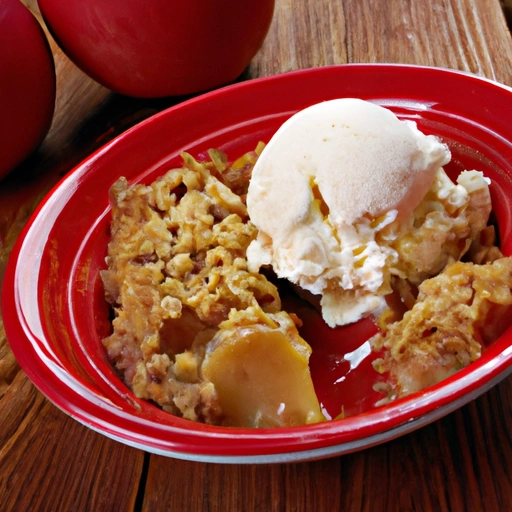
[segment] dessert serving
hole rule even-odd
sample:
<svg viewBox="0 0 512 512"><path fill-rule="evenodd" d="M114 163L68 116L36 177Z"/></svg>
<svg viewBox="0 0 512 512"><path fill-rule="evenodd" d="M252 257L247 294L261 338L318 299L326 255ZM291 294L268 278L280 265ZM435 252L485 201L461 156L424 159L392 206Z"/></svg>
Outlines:
<svg viewBox="0 0 512 512"><path fill-rule="evenodd" d="M102 341L110 359L135 396L152 401L170 413L192 420L218 425L254 427L292 426L329 420L316 395L308 364L312 348L300 335L303 320L293 311L284 309L281 292L296 294L320 311L325 322L332 328L372 316L381 331L370 340L375 356L375 388L382 392L383 403L436 383L470 363L507 327L512 305L512 262L501 255L490 218L492 209L488 179L477 170L466 170L452 181L443 168L451 160L448 146L435 136L422 134L412 122L399 120L391 111L358 99L338 99L311 106L288 119L269 142L231 162L224 153L212 149L206 162L184 153L182 166L172 169L152 183L131 185L122 177L110 189L113 219L106 268L102 275L106 296L115 313L112 333Z"/></svg>

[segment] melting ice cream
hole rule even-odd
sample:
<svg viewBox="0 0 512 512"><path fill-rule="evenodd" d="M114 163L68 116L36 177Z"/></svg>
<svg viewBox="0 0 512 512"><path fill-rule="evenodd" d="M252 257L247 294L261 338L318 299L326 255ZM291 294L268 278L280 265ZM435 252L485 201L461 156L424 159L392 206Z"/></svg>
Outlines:
<svg viewBox="0 0 512 512"><path fill-rule="evenodd" d="M468 200L468 193L464 186L453 184L441 168L450 161L450 150L437 137L423 134L412 121L400 121L391 111L376 104L357 99L346 98L323 102L300 111L284 123L275 134L261 155L253 171L247 198L249 216L260 232L249 247L247 255L250 270L256 271L262 266L270 264L279 277L288 279L303 289L320 296L323 317L330 326L343 325L379 311L385 304L385 295L391 292L391 275L414 279L414 273L423 265L426 274L439 271L447 241L455 242L469 235L469 224L464 220L464 228L457 221ZM414 212L430 192L429 202L441 201L446 217L451 219L432 254L416 254L422 261L403 261L400 240L415 227ZM472 171L465 181L484 180L480 173ZM424 214L420 222L426 223L428 214Z"/></svg>

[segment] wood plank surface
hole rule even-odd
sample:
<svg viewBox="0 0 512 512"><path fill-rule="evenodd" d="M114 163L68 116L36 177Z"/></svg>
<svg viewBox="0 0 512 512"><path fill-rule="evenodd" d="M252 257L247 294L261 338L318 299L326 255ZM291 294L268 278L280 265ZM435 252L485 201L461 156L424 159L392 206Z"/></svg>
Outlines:
<svg viewBox="0 0 512 512"><path fill-rule="evenodd" d="M445 512L466 510L473 511L504 511L512 508L511 460L500 450L511 445L509 426L512 419L510 400L512 396L509 380L467 406L435 423L406 436L368 450L331 459L297 464L257 466L236 466L201 464L173 460L152 455L145 495L144 510L153 512L159 510L217 512L236 510L247 512L274 510L291 512L326 511L359 511L372 512L405 511ZM493 417L496 410L500 412L498 418Z"/></svg>
<svg viewBox="0 0 512 512"><path fill-rule="evenodd" d="M19 367L10 351L0 320L0 510L99 511L162 510L185 511L405 511L512 511L512 378L508 378L485 395L452 414L416 432L368 450L323 461L284 465L218 465L187 462L146 454L95 433L59 411L38 392ZM246 79L299 69L351 62L397 62L447 67L472 72L512 86L512 39L504 12L510 15L511 4L506 0L388 0L277 0L273 24L263 47L240 79ZM12 244L31 211L52 184L88 154L131 125L183 99L137 100L112 94L79 71L52 41L58 80L57 105L52 129L41 148L11 176L0 183L0 280ZM32 9L38 14L35 1L26 0Z"/></svg>

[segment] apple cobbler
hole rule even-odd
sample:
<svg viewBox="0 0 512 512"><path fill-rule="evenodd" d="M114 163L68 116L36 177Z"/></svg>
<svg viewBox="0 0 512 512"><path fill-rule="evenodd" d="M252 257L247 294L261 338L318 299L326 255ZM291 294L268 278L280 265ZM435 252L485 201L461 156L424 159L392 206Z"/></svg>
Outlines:
<svg viewBox="0 0 512 512"><path fill-rule="evenodd" d="M137 184L131 186L121 177L109 190L113 216L106 268L102 275L107 299L114 309L113 333L103 340L108 356L134 394L186 419L218 425L259 427L301 425L325 420L313 386L308 365L311 348L299 334L300 320L296 315L282 310L279 290L265 271L250 272L245 251L258 234L248 215L245 200L252 169L264 145L231 163L223 153L212 149L206 162L197 162L190 154L182 153L183 165L168 172L149 185ZM410 393L437 382L478 358L483 346L502 332L512 305L512 259L503 258L495 244L493 227L487 226L491 207L487 181L475 171L462 174L454 185L442 170L426 197L408 221L384 226L379 234L396 254L390 274L387 308L376 321L382 332L372 339L373 349L381 354L374 368L387 379L377 385L390 399Z"/></svg>
<svg viewBox="0 0 512 512"><path fill-rule="evenodd" d="M260 145L255 152L246 154L229 167L225 155L217 151L210 151L211 162L199 163L190 154L183 154L183 167L170 170L150 185L129 185L123 177L110 190L113 211L112 236L107 256L108 269L102 273L107 298L114 307L113 333L103 341L110 358L136 396L153 401L167 411L191 420L215 424L251 426L296 425L324 420L308 370L310 347L299 335L297 329L299 319L282 311L278 289L262 273L248 273L245 251L257 232L249 220L244 200L251 169L260 150Z"/></svg>
<svg viewBox="0 0 512 512"><path fill-rule="evenodd" d="M423 201L415 212L414 218L423 218L423 222L408 236L401 238L401 243L406 244L408 254L414 254L410 266L404 265L406 279L394 277L392 281L393 292L387 296L388 306L376 321L381 331L371 341L374 350L384 354L373 363L378 372L386 376L385 382L376 383L375 388L385 393L385 401L410 394L437 383L474 361L481 355L483 348L498 337L510 323L512 311L512 259L503 257L497 245L494 227L487 224L491 211L491 199L486 181L475 171L465 172L459 176L458 183L467 191L467 200L460 213L461 202L448 201L449 209L443 213L438 206L426 215L424 209L429 200ZM436 260L436 246L442 247L443 261L434 263L435 272L423 273L422 262ZM438 182L429 193L440 187ZM464 236L454 236L458 230Z"/></svg>
<svg viewBox="0 0 512 512"><path fill-rule="evenodd" d="M457 262L450 265L437 276L420 283L418 297L411 309L405 312L402 319L388 324L384 314L382 319L383 332L373 338L372 343L375 350L384 352L384 356L374 362L375 368L381 373L389 375L386 381L375 386L392 399L413 393L441 381L477 359L486 345L496 339L509 325L512 312L512 258L501 258L487 264L476 264L468 262Z"/></svg>

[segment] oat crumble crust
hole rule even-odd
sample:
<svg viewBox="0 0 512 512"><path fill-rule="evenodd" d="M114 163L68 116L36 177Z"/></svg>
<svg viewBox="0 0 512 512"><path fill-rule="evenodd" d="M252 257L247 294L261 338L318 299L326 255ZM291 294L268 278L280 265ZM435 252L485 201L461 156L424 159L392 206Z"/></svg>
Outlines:
<svg viewBox="0 0 512 512"><path fill-rule="evenodd" d="M424 281L419 287L419 293L413 308L406 312L401 320L383 326L384 332L373 338L372 342L374 350L384 350L384 357L374 363L379 373L388 373L389 377L381 388L391 398L408 395L439 382L477 359L487 344L495 340L509 324L512 311L512 258L501 258L491 263L481 265L468 262L457 262L450 265L438 276Z"/></svg>
<svg viewBox="0 0 512 512"><path fill-rule="evenodd" d="M103 341L109 357L123 376L125 381L138 397L154 401L168 411L192 420L216 424L221 422L222 416L213 386L202 378L200 370L207 343L219 328L219 324L227 319L231 310L243 310L251 307L265 315L280 312L280 300L276 287L263 276L248 273L244 256L246 247L256 234L256 229L248 220L246 207L241 197L257 153L247 154L234 166L237 172L228 167L222 154L214 153L214 163L200 164L187 154L183 154L184 166L169 171L150 185L129 186L125 178L120 178L111 188L110 197L113 207L112 236L107 257L108 269L102 273L107 299L115 307L114 332Z"/></svg>

